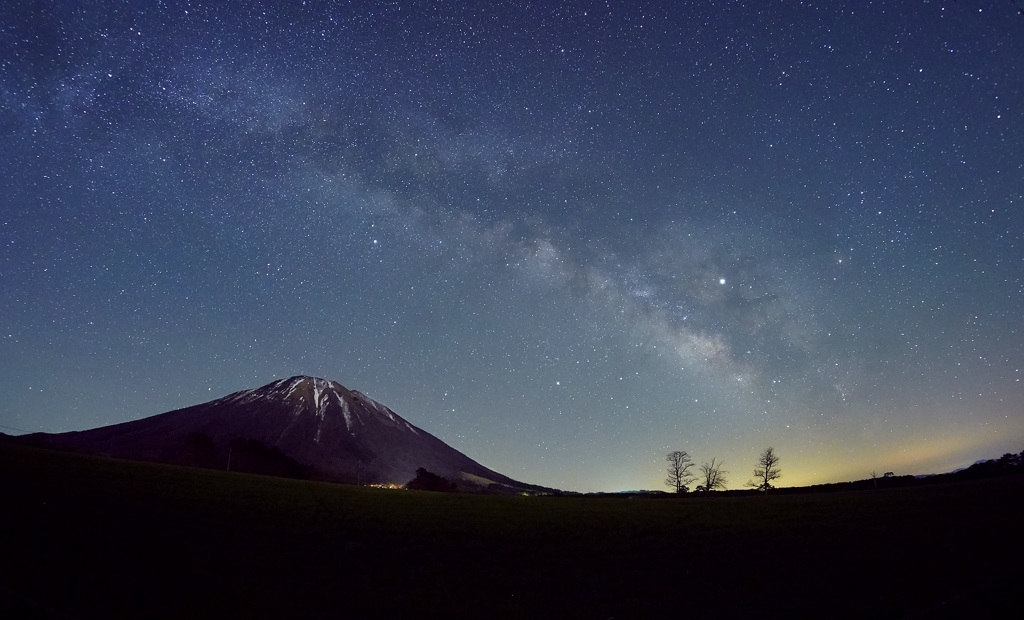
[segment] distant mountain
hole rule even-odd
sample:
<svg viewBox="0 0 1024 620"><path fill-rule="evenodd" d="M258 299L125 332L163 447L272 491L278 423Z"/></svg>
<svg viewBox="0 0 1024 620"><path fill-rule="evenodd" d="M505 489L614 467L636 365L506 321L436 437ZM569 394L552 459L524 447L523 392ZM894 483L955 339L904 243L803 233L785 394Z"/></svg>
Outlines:
<svg viewBox="0 0 1024 620"><path fill-rule="evenodd" d="M493 491L550 490L515 481L480 464L361 393L320 377L296 376L253 389L237 392L213 401L125 423L83 431L21 436L18 440L44 446L122 458L176 464L203 464L211 467L245 469L243 461L259 458L278 464L274 472L299 468L315 477L337 481L366 484L405 484L414 478L419 467L449 479L463 489L484 489Z"/></svg>

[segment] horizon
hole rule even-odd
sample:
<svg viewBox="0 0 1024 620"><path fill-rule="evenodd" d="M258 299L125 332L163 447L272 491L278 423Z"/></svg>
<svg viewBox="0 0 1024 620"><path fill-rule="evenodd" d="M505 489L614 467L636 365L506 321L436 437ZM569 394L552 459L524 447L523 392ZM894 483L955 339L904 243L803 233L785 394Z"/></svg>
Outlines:
<svg viewBox="0 0 1024 620"><path fill-rule="evenodd" d="M686 449L697 462L724 458L730 489L747 482L761 449L774 445L787 486L856 479L871 473L946 471L1024 447L1024 141L1024 17L1008 2L799 5L613 4L515 7L473 2L457 10L428 3L223 7L169 2L123 11L114 6L32 5L9 15L1 41L0 178L0 429L58 432L109 425L185 407L296 374L330 378L368 395L475 460L518 481L582 491L664 487L666 453Z"/></svg>
<svg viewBox="0 0 1024 620"><path fill-rule="evenodd" d="M1000 455L977 459L968 464L950 470L925 473L899 472L880 472L876 470L863 478L853 478L846 480L833 480L816 482L804 484L781 484L773 485L771 489L804 488L819 485L840 484L870 480L875 473L879 479L885 477L887 473L897 476L911 476L917 478L940 476L956 472L976 464L998 459ZM244 390L237 391L214 398L213 401L226 398L238 393L258 390L288 379L305 378L337 383L351 392L361 394L365 397L386 407L387 405L354 388L350 388L333 379L300 374L277 378L265 384ZM586 491L568 488L553 487L560 491L572 493L666 493L670 494L674 493L671 489L641 488L626 488L610 490L609 489ZM735 486L728 482L720 491L745 491L760 492L745 483ZM20 429L14 429L0 425L0 429L19 431L20 434L31 434ZM488 467L487 463L481 461L470 454L465 454L483 466ZM406 420L420 430L432 434L429 429L423 428L408 420ZM518 482L528 484L535 484L528 480L517 480ZM6 433L0 430L0 434L7 434L15 437L21 435ZM689 494L697 494L696 490L690 489ZM212 401L205 401L194 405L205 404ZM394 481L393 484L405 484L400 481ZM93 430L91 429L74 429L78 430ZM393 412L404 418L400 413ZM693 486L700 481L694 481ZM455 445L451 447L458 449Z"/></svg>

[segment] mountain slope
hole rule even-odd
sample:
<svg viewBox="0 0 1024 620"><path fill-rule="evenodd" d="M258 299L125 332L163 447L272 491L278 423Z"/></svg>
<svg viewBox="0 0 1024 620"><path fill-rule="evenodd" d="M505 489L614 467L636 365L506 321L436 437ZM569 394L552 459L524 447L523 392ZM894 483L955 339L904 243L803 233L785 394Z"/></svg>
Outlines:
<svg viewBox="0 0 1024 620"><path fill-rule="evenodd" d="M215 466L226 467L235 439L255 440L279 451L327 479L368 484L406 483L414 477L419 466L466 486L518 489L540 488L520 483L483 466L358 391L350 390L336 382L305 375L279 380L257 389L237 392L209 402L129 422L84 431L23 436L23 440L47 446L138 460L185 464L190 460L185 439L198 432L212 439Z"/></svg>

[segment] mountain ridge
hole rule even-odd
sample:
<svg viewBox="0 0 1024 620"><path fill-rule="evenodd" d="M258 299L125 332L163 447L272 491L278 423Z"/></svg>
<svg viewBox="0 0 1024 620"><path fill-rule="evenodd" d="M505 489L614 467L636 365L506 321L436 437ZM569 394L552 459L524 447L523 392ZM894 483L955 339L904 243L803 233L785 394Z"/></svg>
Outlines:
<svg viewBox="0 0 1024 620"><path fill-rule="evenodd" d="M19 440L42 446L137 460L190 465L186 444L190 436L208 438L216 467L230 468L233 441L244 440L265 445L306 468L315 477L333 481L363 484L403 484L414 478L419 467L448 478L462 490L515 491L549 491L553 490L520 482L484 466L424 430L412 424L386 406L356 390L350 390L336 381L304 375L282 378L257 388L234 392L214 400L136 420L80 431L53 434L39 433L21 436Z"/></svg>

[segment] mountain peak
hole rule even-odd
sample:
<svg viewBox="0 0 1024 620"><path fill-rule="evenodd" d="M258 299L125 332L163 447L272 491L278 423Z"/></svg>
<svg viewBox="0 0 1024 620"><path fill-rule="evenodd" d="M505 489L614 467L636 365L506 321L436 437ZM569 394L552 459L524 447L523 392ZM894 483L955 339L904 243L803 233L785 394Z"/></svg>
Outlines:
<svg viewBox="0 0 1024 620"><path fill-rule="evenodd" d="M323 378L304 375L297 375L289 378L277 380L257 389L258 390L284 390L289 391L306 387L310 387L321 390L330 389L336 390L340 389L345 390L344 386L335 381Z"/></svg>

